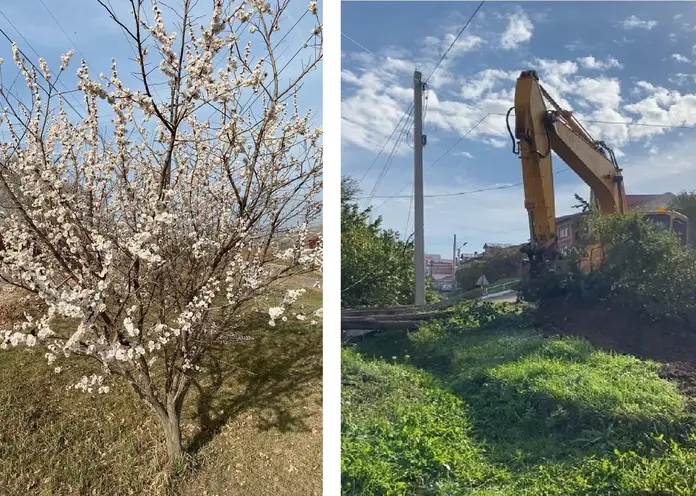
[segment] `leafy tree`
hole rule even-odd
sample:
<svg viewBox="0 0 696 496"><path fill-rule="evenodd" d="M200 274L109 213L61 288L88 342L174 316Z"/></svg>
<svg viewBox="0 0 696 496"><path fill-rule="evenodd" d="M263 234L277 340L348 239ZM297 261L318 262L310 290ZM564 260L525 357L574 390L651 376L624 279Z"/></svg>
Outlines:
<svg viewBox="0 0 696 496"><path fill-rule="evenodd" d="M696 229L696 191L681 191L670 203L670 207L679 212L685 215L689 218L689 245L693 246L696 245L696 232L693 231Z"/></svg>
<svg viewBox="0 0 696 496"><path fill-rule="evenodd" d="M414 248L413 243L400 240L398 232L382 229L382 217L370 221L371 208L362 209L354 200L359 191L353 178L343 177L341 187L341 266L342 288L341 299L343 307L366 306L386 306L413 303L415 280L413 266Z"/></svg>
<svg viewBox="0 0 696 496"><path fill-rule="evenodd" d="M214 0L206 25L190 0L167 9L176 25L169 23L154 0L149 14L142 0L132 1L131 19L121 18L108 1L97 0L130 39L137 54L135 79L125 80L130 72L112 62L110 74L93 77L83 59L76 72L87 114L78 118L64 109L63 96L55 94L55 82L67 71L73 51L61 57L60 69L53 72L42 58L38 69L29 67L17 45L13 45L14 60L28 86L28 102L16 103L7 90L1 91L5 142L0 144L0 184L12 204L1 230L0 279L35 294L42 308L9 330L0 331L0 349L19 346L40 348L56 372L85 357L95 367L72 387L87 393L107 393L116 381L128 384L161 424L172 463L182 455L181 407L208 351L236 337L256 307L267 309L270 325L283 318L306 318L289 307L304 289L292 287L291 277L321 268L321 244L309 247L307 226L319 219L322 163L321 132L297 106L303 79L322 59L322 34L315 0L309 3L309 17L315 23L306 43L299 46L305 56L301 68L278 69L278 25L286 19L289 1L241 3L231 10L220 0ZM100 128L100 114L106 109L112 115L113 130L108 134ZM167 88L161 97L156 88Z"/></svg>

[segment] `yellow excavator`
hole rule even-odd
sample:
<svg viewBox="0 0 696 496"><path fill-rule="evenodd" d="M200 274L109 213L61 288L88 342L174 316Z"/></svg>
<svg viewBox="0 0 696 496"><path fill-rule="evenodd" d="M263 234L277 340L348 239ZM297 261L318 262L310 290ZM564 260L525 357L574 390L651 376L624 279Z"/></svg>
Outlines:
<svg viewBox="0 0 696 496"><path fill-rule="evenodd" d="M529 257L530 267L533 271L561 258L557 245L554 187L551 152L555 152L591 189L590 203L594 205L599 214L623 214L628 212L622 170L618 165L614 152L603 141L596 141L569 111L563 110L540 84L536 71L530 70L521 73L516 82L514 106L508 113L508 130L513 140L513 150L521 159L526 210L529 217L530 243L522 249ZM680 213L664 208L643 212L646 218L664 228L676 233L685 245L688 240L688 218ZM603 258L601 247L589 247L581 264L581 269L590 271L599 266ZM509 123L509 116L511 111L515 111L515 130L513 138Z"/></svg>

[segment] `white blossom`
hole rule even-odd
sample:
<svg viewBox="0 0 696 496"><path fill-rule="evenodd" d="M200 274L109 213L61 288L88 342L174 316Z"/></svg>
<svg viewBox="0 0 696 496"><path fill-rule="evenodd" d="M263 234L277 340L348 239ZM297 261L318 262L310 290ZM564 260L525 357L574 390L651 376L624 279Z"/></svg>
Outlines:
<svg viewBox="0 0 696 496"><path fill-rule="evenodd" d="M38 59L37 68L25 60L18 45L12 44L12 59L26 85L22 105L0 91L5 109L0 116L0 176L7 184L10 205L0 223L0 276L29 293L37 308L0 333L0 351L20 347L36 347L56 373L70 366L70 360L85 357L96 367L67 389L99 394L120 391L112 381L125 381L159 412L171 407L163 399L182 392L170 389L175 384L190 384L208 350L238 332L248 314L267 307L270 327L289 319L303 320L304 312L294 313L291 308L306 291L296 282L309 272L322 270L323 244L310 242L309 227L321 222L322 164L322 130L309 110L302 110L304 72L318 66L322 58L321 33L316 1L309 4L315 38L303 59L302 69L273 70L273 62L281 56L263 41L285 21L283 2L273 6L265 0L249 0L230 9L220 0L213 0L208 21L177 34L176 23L169 24L156 0L151 0L151 13L138 1L130 22L140 25L136 66L142 66L130 89L120 75L121 66L114 60L101 61L104 72L91 71L84 59L75 64L77 101L84 103L79 116L65 109L64 95L46 98L44 79L71 81L67 71L75 51L60 55L60 70L51 72L51 60ZM278 19L267 26L259 18Z"/></svg>

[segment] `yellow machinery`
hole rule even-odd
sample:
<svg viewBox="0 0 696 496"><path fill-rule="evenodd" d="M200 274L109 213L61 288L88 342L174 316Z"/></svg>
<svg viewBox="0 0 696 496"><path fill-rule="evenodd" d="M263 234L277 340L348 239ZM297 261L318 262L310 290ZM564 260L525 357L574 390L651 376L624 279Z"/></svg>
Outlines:
<svg viewBox="0 0 696 496"><path fill-rule="evenodd" d="M594 140L570 112L562 109L539 83L537 71L523 71L517 80L514 104L509 113L515 111L515 137L522 166L525 206L528 212L530 229L530 242L525 250L533 267L559 258L556 240L556 222L551 151L555 152L591 189L591 200L600 214L622 214L628 211L622 173L612 150L604 142ZM688 218L681 214L665 208L645 213L646 218L669 230L677 233L685 245L688 240ZM601 250L591 249L584 266L590 269L598 263ZM546 101L552 108L547 110Z"/></svg>

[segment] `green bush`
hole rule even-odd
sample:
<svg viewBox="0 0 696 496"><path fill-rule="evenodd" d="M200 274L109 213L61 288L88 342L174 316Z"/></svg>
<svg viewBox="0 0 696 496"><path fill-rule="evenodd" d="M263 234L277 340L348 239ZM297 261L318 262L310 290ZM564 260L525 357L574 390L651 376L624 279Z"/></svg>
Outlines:
<svg viewBox="0 0 696 496"><path fill-rule="evenodd" d="M569 255L564 270L549 272L533 281L524 290L527 299L543 299L563 293L573 293L589 300L598 300L618 297L636 309L654 317L677 316L696 326L696 251L683 247L675 235L662 230L645 220L638 214L624 215L589 215L584 220L579 243ZM580 262L586 247L592 245L601 246L604 256L603 265L588 274L580 270Z"/></svg>

